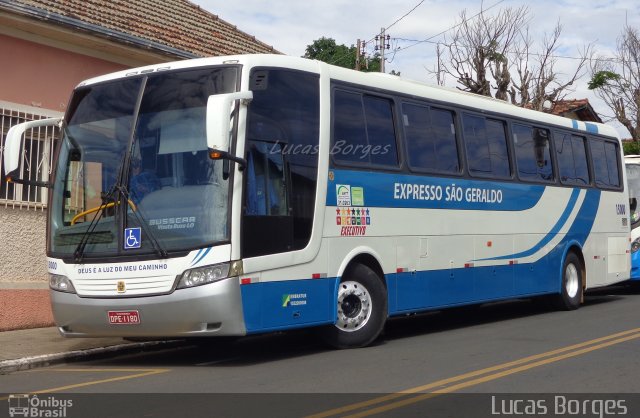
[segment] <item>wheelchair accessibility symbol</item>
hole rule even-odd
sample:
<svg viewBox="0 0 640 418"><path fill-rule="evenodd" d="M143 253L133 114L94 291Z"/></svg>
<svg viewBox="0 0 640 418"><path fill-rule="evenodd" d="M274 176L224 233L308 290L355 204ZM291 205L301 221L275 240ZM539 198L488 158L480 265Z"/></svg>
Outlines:
<svg viewBox="0 0 640 418"><path fill-rule="evenodd" d="M135 249L141 247L141 227L135 228L126 228L125 230L124 245L124 249Z"/></svg>

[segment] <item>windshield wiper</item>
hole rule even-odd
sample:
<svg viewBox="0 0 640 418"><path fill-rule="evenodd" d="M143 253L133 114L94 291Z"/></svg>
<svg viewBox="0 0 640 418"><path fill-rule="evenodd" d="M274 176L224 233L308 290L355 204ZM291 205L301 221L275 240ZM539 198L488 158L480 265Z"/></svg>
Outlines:
<svg viewBox="0 0 640 418"><path fill-rule="evenodd" d="M82 236L80 241L77 246L74 252L74 258L76 263L81 263L84 255L85 248L88 243L90 238L98 224L99 221L102 217L105 210L108 206L108 201L114 201L113 196L117 188L115 185L114 185L107 194L101 197L101 204L98 209L95 213L87 229Z"/></svg>
<svg viewBox="0 0 640 418"><path fill-rule="evenodd" d="M131 206L132 211L138 222L151 242L153 248L156 253L162 258L168 258L168 253L162 246L158 240L153 233L142 213L135 205ZM131 201L129 192L126 186L118 186L119 194L128 205Z"/></svg>

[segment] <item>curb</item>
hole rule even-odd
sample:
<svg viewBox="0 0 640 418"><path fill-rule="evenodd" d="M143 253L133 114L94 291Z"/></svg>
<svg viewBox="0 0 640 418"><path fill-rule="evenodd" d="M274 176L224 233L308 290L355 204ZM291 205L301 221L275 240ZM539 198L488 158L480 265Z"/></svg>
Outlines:
<svg viewBox="0 0 640 418"><path fill-rule="evenodd" d="M165 341L154 341L127 343L103 347L101 347L50 354L40 355L0 361L0 375L3 375L18 371L22 371L40 367L44 367L67 362L87 360L112 355L118 355L144 351L149 350L158 350L172 348L184 344L184 340L169 340Z"/></svg>

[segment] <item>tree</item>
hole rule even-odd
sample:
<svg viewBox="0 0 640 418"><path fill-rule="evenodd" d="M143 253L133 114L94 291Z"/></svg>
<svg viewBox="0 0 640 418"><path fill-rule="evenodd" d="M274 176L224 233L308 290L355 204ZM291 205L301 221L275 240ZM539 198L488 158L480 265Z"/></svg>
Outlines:
<svg viewBox="0 0 640 418"><path fill-rule="evenodd" d="M620 37L618 38L615 59L598 58L591 60L591 79L588 86L614 113L614 118L620 122L630 133L632 138L636 142L640 140L640 34L638 29L629 26L625 26Z"/></svg>
<svg viewBox="0 0 640 418"><path fill-rule="evenodd" d="M528 7L522 6L516 9L506 8L493 16L482 12L473 18L467 18L466 11L460 13L460 22L445 46L443 54L438 47L438 65L437 82L442 85L444 76L448 75L454 77L461 90L492 97L521 106L542 110L545 102L553 102L563 99L577 79L581 76L592 46L585 47L574 72L567 77L555 71L556 61L554 54L557 50L562 28L559 21L551 35L545 36L540 52L533 51L534 43L530 35L527 23L530 19Z"/></svg>
<svg viewBox="0 0 640 418"><path fill-rule="evenodd" d="M512 103L522 107L526 106L536 110L542 111L546 103L554 103L564 99L570 91L570 87L580 78L584 75L586 65L592 50L592 45L588 45L578 52L579 57L572 73L564 77L556 71L557 58L555 56L562 31L562 25L558 21L551 35L545 35L539 53L530 53L533 43L528 33L528 28L522 31L521 41L516 43L515 64L517 75L513 81L509 93Z"/></svg>
<svg viewBox="0 0 640 418"><path fill-rule="evenodd" d="M486 96L492 96L490 77L493 68L494 73L498 78L497 83L500 89L498 95L506 100L506 89L502 86L509 77L509 73L504 71L507 60L507 53L515 41L520 28L525 22L528 12L527 7L523 6L515 10L510 8L505 9L495 16L489 16L483 13L472 19L467 18L466 9L460 13L460 23L449 40L445 45L445 58L447 62L440 65L441 71L454 77L458 83L462 86L462 90Z"/></svg>
<svg viewBox="0 0 640 418"><path fill-rule="evenodd" d="M314 40L312 44L307 45L303 58L316 59L334 65L340 66L346 68L355 69L356 59L356 47L352 45L348 48L345 44L338 45L335 40L331 38L321 37L320 39ZM373 58L361 57L361 71L368 72L380 72L380 58L378 54L374 54Z"/></svg>

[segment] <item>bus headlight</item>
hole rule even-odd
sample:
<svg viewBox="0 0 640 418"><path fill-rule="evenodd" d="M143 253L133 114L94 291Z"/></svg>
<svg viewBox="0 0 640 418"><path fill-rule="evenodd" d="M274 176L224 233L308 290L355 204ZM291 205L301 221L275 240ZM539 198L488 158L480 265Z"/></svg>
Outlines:
<svg viewBox="0 0 640 418"><path fill-rule="evenodd" d="M637 252L640 248L640 237L638 238L636 238L631 244L631 253L633 253Z"/></svg>
<svg viewBox="0 0 640 418"><path fill-rule="evenodd" d="M229 271L229 264L226 263L208 266L187 270L183 273L178 282L177 289L187 288L212 283L228 277Z"/></svg>
<svg viewBox="0 0 640 418"><path fill-rule="evenodd" d="M77 293L71 281L68 277L62 275L50 274L50 279L49 281L50 289L57 291L69 293Z"/></svg>

